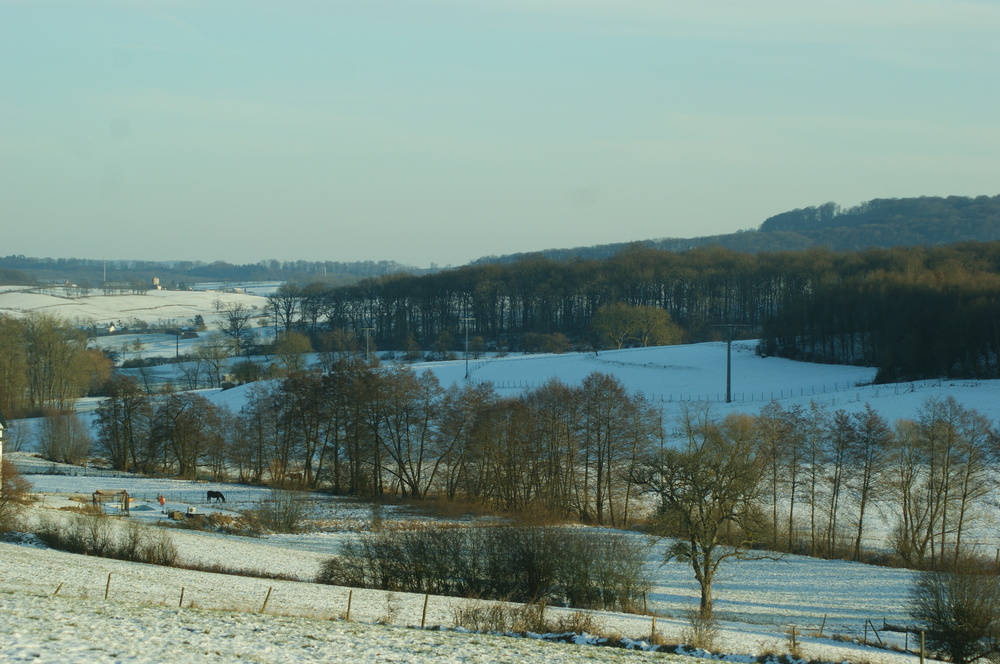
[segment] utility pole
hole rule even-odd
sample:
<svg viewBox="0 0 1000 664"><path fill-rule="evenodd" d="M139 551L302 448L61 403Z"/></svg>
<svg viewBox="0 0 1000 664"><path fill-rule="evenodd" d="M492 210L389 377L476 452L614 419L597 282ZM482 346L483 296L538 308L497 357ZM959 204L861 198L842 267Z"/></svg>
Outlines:
<svg viewBox="0 0 1000 664"><path fill-rule="evenodd" d="M365 332L366 342L366 362L370 362L371 359L370 354L370 343L371 333L376 328L372 327L366 327L364 328L360 328L361 331Z"/></svg>
<svg viewBox="0 0 1000 664"><path fill-rule="evenodd" d="M733 330L737 327L745 327L745 325L735 324L717 324L710 327L723 327L728 328L727 348L726 367L726 403L731 403L732 398L731 379L731 346L733 338Z"/></svg>
<svg viewBox="0 0 1000 664"><path fill-rule="evenodd" d="M465 379L468 380L470 376L469 365L469 323L475 319L472 317L464 317L460 319L465 323Z"/></svg>

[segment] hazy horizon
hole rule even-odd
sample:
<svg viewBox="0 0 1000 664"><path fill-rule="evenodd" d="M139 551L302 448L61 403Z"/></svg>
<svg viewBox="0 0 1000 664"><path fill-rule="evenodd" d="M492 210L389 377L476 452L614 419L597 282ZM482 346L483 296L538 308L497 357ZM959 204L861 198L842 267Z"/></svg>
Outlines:
<svg viewBox="0 0 1000 664"><path fill-rule="evenodd" d="M613 3L556 0L239 1L5 0L0 7L0 54L9 65L0 71L0 199L5 255L251 263L269 259L320 261L389 260L416 267L461 265L485 256L673 237L699 237L755 228L770 215L832 201L847 207L875 198L996 194L1000 175L1000 90L994 83L1000 59L1000 4L969 1L848 0L836 3L629 0Z"/></svg>

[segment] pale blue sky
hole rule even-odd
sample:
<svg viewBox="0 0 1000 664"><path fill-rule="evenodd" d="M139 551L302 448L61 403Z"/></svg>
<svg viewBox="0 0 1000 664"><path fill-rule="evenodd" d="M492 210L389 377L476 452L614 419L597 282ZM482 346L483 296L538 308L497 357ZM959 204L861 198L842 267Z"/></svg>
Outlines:
<svg viewBox="0 0 1000 664"><path fill-rule="evenodd" d="M485 255L665 237L689 237L755 227L771 214L832 200L847 206L875 197L999 194L1000 179L1000 2L856 0L689 0L328 0L0 1L0 255L209 260L394 260L418 266L460 264Z"/></svg>

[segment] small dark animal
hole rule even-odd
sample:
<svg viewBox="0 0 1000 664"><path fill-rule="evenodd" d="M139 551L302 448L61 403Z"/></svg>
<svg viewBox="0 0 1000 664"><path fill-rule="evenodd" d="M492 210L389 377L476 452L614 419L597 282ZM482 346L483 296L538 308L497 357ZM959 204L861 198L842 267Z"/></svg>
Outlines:
<svg viewBox="0 0 1000 664"><path fill-rule="evenodd" d="M226 501L225 497L222 492L209 490L207 494L208 503L213 501L225 503Z"/></svg>

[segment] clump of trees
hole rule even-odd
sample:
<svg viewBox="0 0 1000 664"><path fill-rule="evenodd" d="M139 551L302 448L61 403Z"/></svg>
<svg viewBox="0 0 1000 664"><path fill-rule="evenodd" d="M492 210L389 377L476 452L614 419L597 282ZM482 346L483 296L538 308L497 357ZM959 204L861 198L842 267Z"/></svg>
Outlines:
<svg viewBox="0 0 1000 664"><path fill-rule="evenodd" d="M89 426L74 412L56 412L46 412L40 421L35 435L37 444L36 449L44 457L53 461L76 464L86 460L90 455L93 443Z"/></svg>
<svg viewBox="0 0 1000 664"><path fill-rule="evenodd" d="M612 534L578 529L501 526L482 526L367 532L341 545L340 555L325 562L317 578L322 583L389 590L526 602L540 602L584 608L635 610L649 586L642 569L650 545L636 536L623 533Z"/></svg>
<svg viewBox="0 0 1000 664"><path fill-rule="evenodd" d="M0 313L0 411L8 417L14 418L37 414L47 407L62 410L70 408L76 399L94 391L110 377L111 363L103 353L87 347L86 336L82 330L62 320L47 314L29 313L20 319Z"/></svg>
<svg viewBox="0 0 1000 664"><path fill-rule="evenodd" d="M672 321L669 314L662 308L645 305L633 306L620 302L601 306L595 313L591 324L600 346L616 349L627 347L645 347L677 344L681 342L683 335L681 328Z"/></svg>

